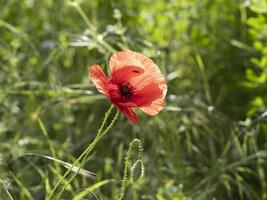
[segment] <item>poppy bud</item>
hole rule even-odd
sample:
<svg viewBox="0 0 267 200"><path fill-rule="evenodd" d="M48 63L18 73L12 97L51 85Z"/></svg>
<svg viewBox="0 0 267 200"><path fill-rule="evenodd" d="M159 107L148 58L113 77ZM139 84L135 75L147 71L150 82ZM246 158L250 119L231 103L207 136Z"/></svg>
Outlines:
<svg viewBox="0 0 267 200"><path fill-rule="evenodd" d="M142 160L137 160L133 165L131 169L131 179L133 183L135 183L144 176L144 166Z"/></svg>

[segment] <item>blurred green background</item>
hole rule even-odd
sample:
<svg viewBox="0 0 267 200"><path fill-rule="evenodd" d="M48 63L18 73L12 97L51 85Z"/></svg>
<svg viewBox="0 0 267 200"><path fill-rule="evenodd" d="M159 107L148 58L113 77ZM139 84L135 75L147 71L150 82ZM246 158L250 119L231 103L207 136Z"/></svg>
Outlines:
<svg viewBox="0 0 267 200"><path fill-rule="evenodd" d="M44 199L65 169L56 159L72 163L93 139L110 103L95 88L89 81L87 70L90 65L99 64L107 70L108 61L113 52L125 49L141 52L150 57L158 64L168 83L168 90L165 109L154 118L138 112L142 124L134 126L122 116L105 139L99 143L84 168L97 174L94 180L84 176L77 176L64 194L63 199L72 199L85 189L102 180L115 179L87 194L83 199L118 199L119 189L124 166L123 162L130 142L135 138L140 139L144 145L143 160L146 175L139 181L128 185L125 199L132 200L228 200L267 200L267 127L266 123L267 83L267 0L137 0L133 1L113 0L0 0L0 186L1 200L10 199L20 200L29 199ZM41 123L46 129L41 129Z"/></svg>

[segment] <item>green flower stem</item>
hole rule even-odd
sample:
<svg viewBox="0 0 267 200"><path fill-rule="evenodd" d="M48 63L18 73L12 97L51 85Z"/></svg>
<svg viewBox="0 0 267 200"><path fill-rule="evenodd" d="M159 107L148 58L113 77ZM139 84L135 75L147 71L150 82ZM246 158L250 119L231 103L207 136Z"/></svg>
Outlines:
<svg viewBox="0 0 267 200"><path fill-rule="evenodd" d="M108 126L104 132L99 134L91 144L89 146L92 148L88 148L88 150L85 155L78 169L69 180L69 181L66 182L63 187L60 191L57 197L57 200L59 200L62 194L66 188L72 181L77 175L81 168L84 166L89 155L93 149L100 140L103 136L104 137L113 126L117 119L118 119L119 115L119 111L117 110L116 114L113 119L109 126Z"/></svg>
<svg viewBox="0 0 267 200"><path fill-rule="evenodd" d="M87 154L90 154L87 152L91 152L101 137L102 133L103 132L104 135L105 131L104 132L103 131L104 128L110 115L112 110L113 110L114 106L112 105L107 112L106 111L105 117L97 133L97 135L93 141L86 149L74 162L65 173L58 181L50 194L47 200L51 200L55 192L60 185L66 177L70 174L74 167L76 167L79 163L82 158Z"/></svg>

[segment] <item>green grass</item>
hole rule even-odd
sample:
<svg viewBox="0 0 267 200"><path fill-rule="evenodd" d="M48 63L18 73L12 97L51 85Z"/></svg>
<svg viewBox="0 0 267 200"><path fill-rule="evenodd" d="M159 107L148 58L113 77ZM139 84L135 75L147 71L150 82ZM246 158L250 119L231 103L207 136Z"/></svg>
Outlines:
<svg viewBox="0 0 267 200"><path fill-rule="evenodd" d="M143 177L135 182L131 181L131 168L138 159L138 151L133 151L129 157L125 199L134 200L144 199L151 200L205 200L210 199L227 200L267 200L266 161L267 157L266 92L267 75L266 71L267 63L267 6L266 1L186 0L146 0L142 1L102 0L0 0L0 200L47 199L58 180L94 138L109 106L108 100L98 92L88 78L88 67L93 64L100 64L107 73L109 58L113 52L130 48L135 51L141 52L150 57L158 64L168 83L168 90L165 109L153 118L139 112L140 126L133 125L121 115L119 119L108 135L98 144L79 173L63 193L62 199L119 199L125 166L125 158L131 143L137 137L143 144L142 162L145 172Z"/></svg>

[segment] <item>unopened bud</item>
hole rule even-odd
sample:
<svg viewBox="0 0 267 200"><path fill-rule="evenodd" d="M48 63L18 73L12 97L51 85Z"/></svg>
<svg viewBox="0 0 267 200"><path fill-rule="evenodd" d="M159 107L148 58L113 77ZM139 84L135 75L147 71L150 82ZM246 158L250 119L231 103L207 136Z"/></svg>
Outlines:
<svg viewBox="0 0 267 200"><path fill-rule="evenodd" d="M134 182L136 182L144 176L144 166L142 160L137 160L133 165L131 169L131 178L132 182L136 183Z"/></svg>

